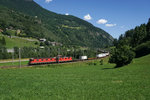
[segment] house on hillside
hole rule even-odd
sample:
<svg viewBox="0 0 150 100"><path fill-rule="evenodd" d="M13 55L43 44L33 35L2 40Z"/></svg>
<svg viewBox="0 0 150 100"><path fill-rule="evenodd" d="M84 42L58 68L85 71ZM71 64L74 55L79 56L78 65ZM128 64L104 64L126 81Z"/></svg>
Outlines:
<svg viewBox="0 0 150 100"><path fill-rule="evenodd" d="M39 39L40 42L45 42L47 40L44 38Z"/></svg>
<svg viewBox="0 0 150 100"><path fill-rule="evenodd" d="M53 46L62 46L62 44L57 42L51 42L49 43Z"/></svg>
<svg viewBox="0 0 150 100"><path fill-rule="evenodd" d="M40 46L40 49L44 49L45 47L44 46Z"/></svg>
<svg viewBox="0 0 150 100"><path fill-rule="evenodd" d="M7 49L7 52L10 53L14 53L14 49Z"/></svg>
<svg viewBox="0 0 150 100"><path fill-rule="evenodd" d="M0 32L3 32L2 28L1 30L0 28Z"/></svg>

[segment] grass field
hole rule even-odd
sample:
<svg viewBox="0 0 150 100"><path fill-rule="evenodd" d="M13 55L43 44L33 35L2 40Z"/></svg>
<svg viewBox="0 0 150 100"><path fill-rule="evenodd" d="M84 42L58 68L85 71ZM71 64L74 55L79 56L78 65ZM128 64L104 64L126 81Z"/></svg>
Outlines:
<svg viewBox="0 0 150 100"><path fill-rule="evenodd" d="M18 65L19 67L20 62L11 62L7 63L0 63L0 68L4 66L17 66ZM30 61L21 61L21 65L28 65L28 62Z"/></svg>
<svg viewBox="0 0 150 100"><path fill-rule="evenodd" d="M18 38L10 38L4 35L3 36L0 34L0 38L2 38L4 36L6 41L6 48L20 47L22 47L26 46L27 47L32 47L30 46L35 47L39 46L37 45L35 45L35 41L29 41L24 39Z"/></svg>
<svg viewBox="0 0 150 100"><path fill-rule="evenodd" d="M112 68L116 65L106 63L108 62L106 58L103 66L98 64L100 63L95 61L96 65L92 64L93 62L70 64L54 65L50 65L43 67L38 66L32 68L10 69L0 69L0 100L149 100L150 98L150 55L140 58L134 60L132 64L121 68L116 69Z"/></svg>

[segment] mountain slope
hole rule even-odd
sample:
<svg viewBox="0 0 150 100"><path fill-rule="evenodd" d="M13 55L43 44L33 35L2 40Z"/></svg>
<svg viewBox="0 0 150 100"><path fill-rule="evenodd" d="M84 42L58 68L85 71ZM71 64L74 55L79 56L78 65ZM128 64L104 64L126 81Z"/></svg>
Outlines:
<svg viewBox="0 0 150 100"><path fill-rule="evenodd" d="M55 13L42 8L32 0L0 0L0 14L2 15L0 18L1 22L5 22L0 24L0 28L4 30L5 30L6 27L11 27L14 29L18 29L22 32L27 36L38 38L46 38L50 41L61 42L62 44L71 45L76 45L92 47L104 47L112 44L113 38L108 33L101 29L95 27L91 24L79 18L69 15L69 16L57 14ZM11 23L15 23L15 25L13 24ZM5 24L5 28L4 26L3 24Z"/></svg>

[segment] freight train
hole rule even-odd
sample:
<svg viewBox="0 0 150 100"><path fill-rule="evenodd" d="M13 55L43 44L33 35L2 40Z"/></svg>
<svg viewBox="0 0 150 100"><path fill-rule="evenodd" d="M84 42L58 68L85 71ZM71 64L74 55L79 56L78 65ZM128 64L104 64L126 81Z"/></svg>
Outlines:
<svg viewBox="0 0 150 100"><path fill-rule="evenodd" d="M72 61L72 57L63 57L57 56L59 57L47 58L31 58L29 61L29 65L42 64L46 64L57 63L70 62Z"/></svg>
<svg viewBox="0 0 150 100"><path fill-rule="evenodd" d="M29 61L29 65L45 64L60 63L68 62L77 61L89 60L103 58L110 55L108 54L110 53L103 53L96 55L96 58L87 58L87 56L80 56L80 59L78 60L73 60L72 57L63 57L60 55L56 56L58 57L46 58L31 58Z"/></svg>

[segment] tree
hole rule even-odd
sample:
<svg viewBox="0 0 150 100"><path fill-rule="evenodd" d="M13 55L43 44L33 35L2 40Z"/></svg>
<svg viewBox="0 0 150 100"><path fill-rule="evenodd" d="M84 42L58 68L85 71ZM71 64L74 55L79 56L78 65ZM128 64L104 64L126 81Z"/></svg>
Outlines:
<svg viewBox="0 0 150 100"><path fill-rule="evenodd" d="M41 41L40 46L44 46L45 45L43 41L42 43Z"/></svg>
<svg viewBox="0 0 150 100"><path fill-rule="evenodd" d="M125 32L125 37L129 37L132 38L134 33L134 29L132 29Z"/></svg>
<svg viewBox="0 0 150 100"><path fill-rule="evenodd" d="M3 44L5 47L6 43L4 36L1 41L2 42L2 46Z"/></svg>
<svg viewBox="0 0 150 100"><path fill-rule="evenodd" d="M122 45L124 46L121 46L117 48L115 48L113 49L111 54L112 54L109 60L110 63L115 63L116 64L116 68L126 65L131 63L133 58L135 57L135 53L130 49L132 48L126 45Z"/></svg>
<svg viewBox="0 0 150 100"><path fill-rule="evenodd" d="M146 30L146 26L147 25L143 24L140 26L135 28L133 36L133 44L134 42L133 47L135 47L143 42L145 37L146 37L147 33Z"/></svg>
<svg viewBox="0 0 150 100"><path fill-rule="evenodd" d="M118 40L116 39L114 39L113 44L115 46L117 46L118 42Z"/></svg>
<svg viewBox="0 0 150 100"><path fill-rule="evenodd" d="M103 65L103 59L100 60L100 65Z"/></svg>
<svg viewBox="0 0 150 100"><path fill-rule="evenodd" d="M0 47L0 59L6 59L11 58L11 54L7 53L7 49L4 47Z"/></svg>
<svg viewBox="0 0 150 100"><path fill-rule="evenodd" d="M146 42L141 44L136 47L134 51L135 51L136 55L136 57L139 57L144 56L148 54L150 54L150 41L148 41Z"/></svg>
<svg viewBox="0 0 150 100"><path fill-rule="evenodd" d="M122 40L124 37L122 33L119 37L119 40Z"/></svg>
<svg viewBox="0 0 150 100"><path fill-rule="evenodd" d="M125 38L124 38L120 40L119 40L116 46L116 47L120 47L121 46L126 45L130 46L131 44L131 38L129 37Z"/></svg>
<svg viewBox="0 0 150 100"><path fill-rule="evenodd" d="M150 17L149 20L146 26L147 36L147 40L150 40Z"/></svg>

